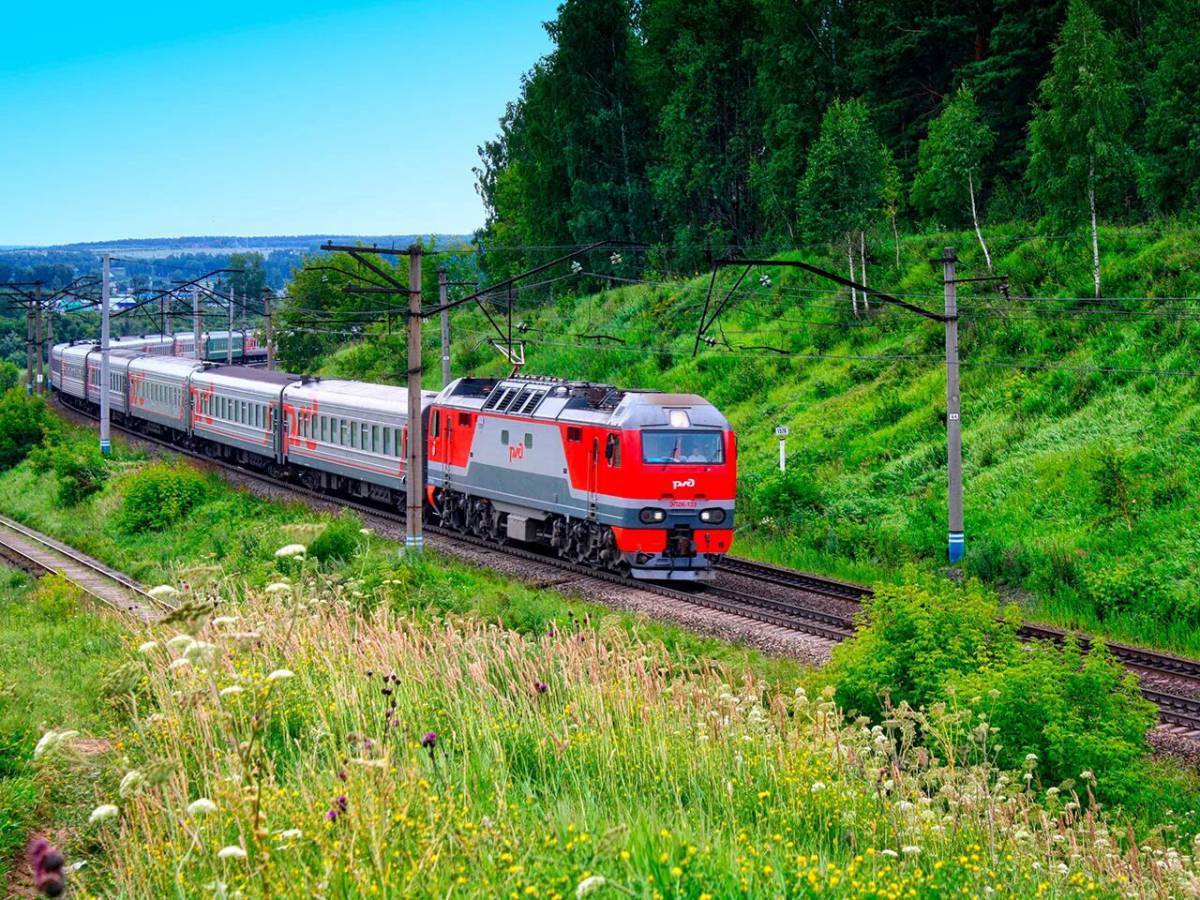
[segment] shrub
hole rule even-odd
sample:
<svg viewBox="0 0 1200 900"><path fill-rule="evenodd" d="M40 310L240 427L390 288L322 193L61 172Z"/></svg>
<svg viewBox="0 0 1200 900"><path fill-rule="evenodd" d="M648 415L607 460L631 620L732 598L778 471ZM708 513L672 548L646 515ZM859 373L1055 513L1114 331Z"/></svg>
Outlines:
<svg viewBox="0 0 1200 900"><path fill-rule="evenodd" d="M948 590L937 597L925 588L912 585L879 587L865 602L858 636L835 647L829 672L836 682L836 699L841 706L876 718L886 709L885 696L893 706L905 702L916 708L944 699L948 679L1004 665L1015 656L1018 645L1015 608L1010 608L1007 619L1001 619L999 606L974 583L961 590Z"/></svg>
<svg viewBox="0 0 1200 900"><path fill-rule="evenodd" d="M6 392L12 389L18 385L21 379L21 370L14 364L6 360L0 360L0 393Z"/></svg>
<svg viewBox="0 0 1200 900"><path fill-rule="evenodd" d="M338 560L348 560L355 554L362 539L362 523L352 512L344 511L313 539L308 548L308 555L323 563Z"/></svg>
<svg viewBox="0 0 1200 900"><path fill-rule="evenodd" d="M126 531L160 531L169 527L204 502L208 495L208 486L204 476L186 465L170 465L158 463L147 466L127 478L123 485L123 499L117 515L118 524Z"/></svg>
<svg viewBox="0 0 1200 900"><path fill-rule="evenodd" d="M58 480L57 503L65 507L75 506L100 491L110 475L107 462L95 443L59 444L48 452L50 467Z"/></svg>
<svg viewBox="0 0 1200 900"><path fill-rule="evenodd" d="M979 708L998 731L999 746L997 761L1003 768L1021 768L1029 753L1036 756L1036 771L1043 781L1057 784L1090 771L1096 777L1095 794L1106 802L1125 803L1137 796L1148 774L1146 734L1156 721L1155 707L1141 696L1136 678L1115 661L1101 643L1084 655L1072 640L1062 648L1037 643L1003 669L973 672L954 679L959 697L980 697Z"/></svg>
<svg viewBox="0 0 1200 900"><path fill-rule="evenodd" d="M805 513L820 513L825 505L825 500L819 485L815 481L806 467L793 466L785 472L773 471L763 477L754 493L752 502L756 517L771 519L779 523L799 524L805 517Z"/></svg>
<svg viewBox="0 0 1200 900"><path fill-rule="evenodd" d="M33 448L60 433L59 423L50 413L44 401L39 397L27 395L15 387L0 396L0 471L8 469L22 462Z"/></svg>

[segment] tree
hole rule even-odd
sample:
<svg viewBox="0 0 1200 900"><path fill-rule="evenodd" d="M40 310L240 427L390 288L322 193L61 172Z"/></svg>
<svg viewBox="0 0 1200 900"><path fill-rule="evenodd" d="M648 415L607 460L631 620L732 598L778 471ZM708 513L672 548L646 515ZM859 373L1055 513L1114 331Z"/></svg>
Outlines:
<svg viewBox="0 0 1200 900"><path fill-rule="evenodd" d="M1145 153L1140 171L1142 195L1151 207L1167 212L1190 208L1200 203L1200 59L1194 50L1200 43L1200 19L1191 0L1166 0L1153 25L1148 58L1156 62L1146 80L1145 90L1148 104L1145 127Z"/></svg>
<svg viewBox="0 0 1200 900"><path fill-rule="evenodd" d="M882 157L881 167L883 172L880 196L884 214L888 217L893 235L896 267L898 271L901 265L900 250L900 241L897 224L897 217L903 205L904 191L899 169L890 150L885 146L881 148Z"/></svg>
<svg viewBox="0 0 1200 900"><path fill-rule="evenodd" d="M1067 18L1056 45L1051 70L1040 86L1040 101L1030 126L1028 178L1053 223L1077 224L1086 214L1090 221L1095 297L1101 297L1101 275L1097 222L1099 206L1117 203L1127 195L1133 168L1133 156L1126 136L1133 118L1127 87L1121 78L1115 42L1106 31L1102 21L1086 0L1070 0Z"/></svg>
<svg viewBox="0 0 1200 900"><path fill-rule="evenodd" d="M879 210L884 180L884 149L870 121L866 103L857 99L846 102L836 101L825 112L818 138L809 151L805 172L798 191L798 208L808 236L813 240L844 243L847 249L850 279L855 280L854 252L857 243L861 255L864 241L863 233ZM858 315L858 292L851 288L852 311Z"/></svg>
<svg viewBox="0 0 1200 900"><path fill-rule="evenodd" d="M930 124L927 136L919 145L918 172L913 184L912 197L914 205L923 212L938 215L941 221L952 221L960 217L960 211L969 203L970 216L989 271L992 271L992 260L980 228L976 198L983 165L994 144L994 135L982 118L972 90L965 83L945 105L941 113Z"/></svg>
<svg viewBox="0 0 1200 900"><path fill-rule="evenodd" d="M265 259L261 253L255 252L232 253L229 258L229 268L243 270L228 274L229 285L234 289L239 307L256 315L260 311L266 279Z"/></svg>

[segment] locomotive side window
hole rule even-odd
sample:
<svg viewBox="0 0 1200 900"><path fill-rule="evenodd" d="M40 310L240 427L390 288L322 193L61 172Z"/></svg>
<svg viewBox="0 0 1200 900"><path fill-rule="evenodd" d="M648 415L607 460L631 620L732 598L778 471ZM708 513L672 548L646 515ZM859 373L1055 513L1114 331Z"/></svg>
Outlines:
<svg viewBox="0 0 1200 900"><path fill-rule="evenodd" d="M464 426L469 426L471 423L471 417L469 413L463 412L459 412L458 419L459 425Z"/></svg>
<svg viewBox="0 0 1200 900"><path fill-rule="evenodd" d="M527 449L532 449L533 445L533 437L532 433L525 433L524 438L524 444Z"/></svg>
<svg viewBox="0 0 1200 900"><path fill-rule="evenodd" d="M618 435L614 434L609 434L606 440L605 456L609 465L613 467L619 467L621 464L621 445Z"/></svg>
<svg viewBox="0 0 1200 900"><path fill-rule="evenodd" d="M437 438L440 434L440 412L435 410L432 415L431 430L431 436Z"/></svg>
<svg viewBox="0 0 1200 900"><path fill-rule="evenodd" d="M509 443L509 432L506 430L502 430L500 440L501 440L501 444L507 446Z"/></svg>
<svg viewBox="0 0 1200 900"><path fill-rule="evenodd" d="M582 432L580 427L568 427L567 432L567 440L570 442L580 442L582 438Z"/></svg>

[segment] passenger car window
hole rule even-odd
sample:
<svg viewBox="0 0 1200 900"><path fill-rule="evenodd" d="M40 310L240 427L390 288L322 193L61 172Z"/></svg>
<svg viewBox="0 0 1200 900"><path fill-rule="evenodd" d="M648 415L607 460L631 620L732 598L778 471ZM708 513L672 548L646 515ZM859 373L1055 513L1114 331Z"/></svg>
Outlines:
<svg viewBox="0 0 1200 900"><path fill-rule="evenodd" d="M533 437L532 433L526 433L524 436L524 444L527 449L532 449L533 445Z"/></svg>
<svg viewBox="0 0 1200 900"><path fill-rule="evenodd" d="M506 430L501 430L501 444L507 446L509 443L509 432Z"/></svg>

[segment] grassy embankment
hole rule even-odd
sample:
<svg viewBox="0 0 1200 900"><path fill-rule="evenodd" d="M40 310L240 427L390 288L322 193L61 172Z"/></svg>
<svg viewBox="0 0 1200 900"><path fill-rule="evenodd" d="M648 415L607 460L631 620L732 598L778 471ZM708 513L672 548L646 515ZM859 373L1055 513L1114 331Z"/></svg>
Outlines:
<svg viewBox="0 0 1200 900"><path fill-rule="evenodd" d="M1010 276L1011 302L988 287L960 285L967 572L1020 597L1029 615L1124 639L1200 654L1200 412L1195 375L1157 376L1148 370L1196 371L1200 333L1194 305L1182 300L1088 302L1046 298L1086 297L1091 290L1086 243L1030 238L1013 227L989 233L997 271ZM709 278L620 288L582 297L530 295L518 309L518 320L529 324L526 371L704 394L727 414L739 434L742 516L737 549L744 554L862 581L894 581L905 562L933 572L944 566L946 538L943 328L905 311L877 308L867 319L852 319L848 298L813 277L775 268L766 287L753 272L711 335L737 346L784 347L794 355L707 348L693 361L691 344ZM1108 296L1200 296L1200 236L1193 228L1103 230L1104 284ZM871 269L871 285L901 293L930 310L942 307L940 266L930 265L946 243L958 247L960 277L985 271L973 234L905 238L899 270L888 251ZM400 343L374 340L342 351L323 364L328 372L386 380L394 378ZM455 372L499 373L502 369L476 313L457 318ZM778 479L775 424L789 424L789 477ZM845 261L810 252L803 257L840 272ZM586 334L619 336L626 344L583 339ZM1049 369L1015 369L1015 363L1051 365ZM429 371L438 371L430 344Z"/></svg>
<svg viewBox="0 0 1200 900"><path fill-rule="evenodd" d="M394 545L358 531L358 523L253 498L216 480L122 455L115 476L92 498L65 507L51 476L22 465L0 477L0 509L74 541L90 534L90 551L112 563L189 587L190 612L163 626L62 658L75 669L24 714L17 760L47 795L73 798L55 809L70 859L90 863L74 877L79 892L126 896L316 893L328 896L539 895L733 896L747 892L895 896L906 891L1030 894L1172 890L1191 877L1189 818L1138 830L1139 852L1123 816L1090 811L1088 779L1051 784L999 769L992 736L969 703L898 715L886 729L845 721L809 675L786 663L529 589L434 558L415 564L399 560ZM65 619L57 600L34 599L24 613L40 623L30 647L104 637L89 621ZM84 754L70 740L35 765L28 759L37 729L73 728L113 749ZM18 799L9 806L24 826L45 812ZM280 545L307 543L306 559L276 556ZM91 805L116 805L114 817L88 822Z"/></svg>

